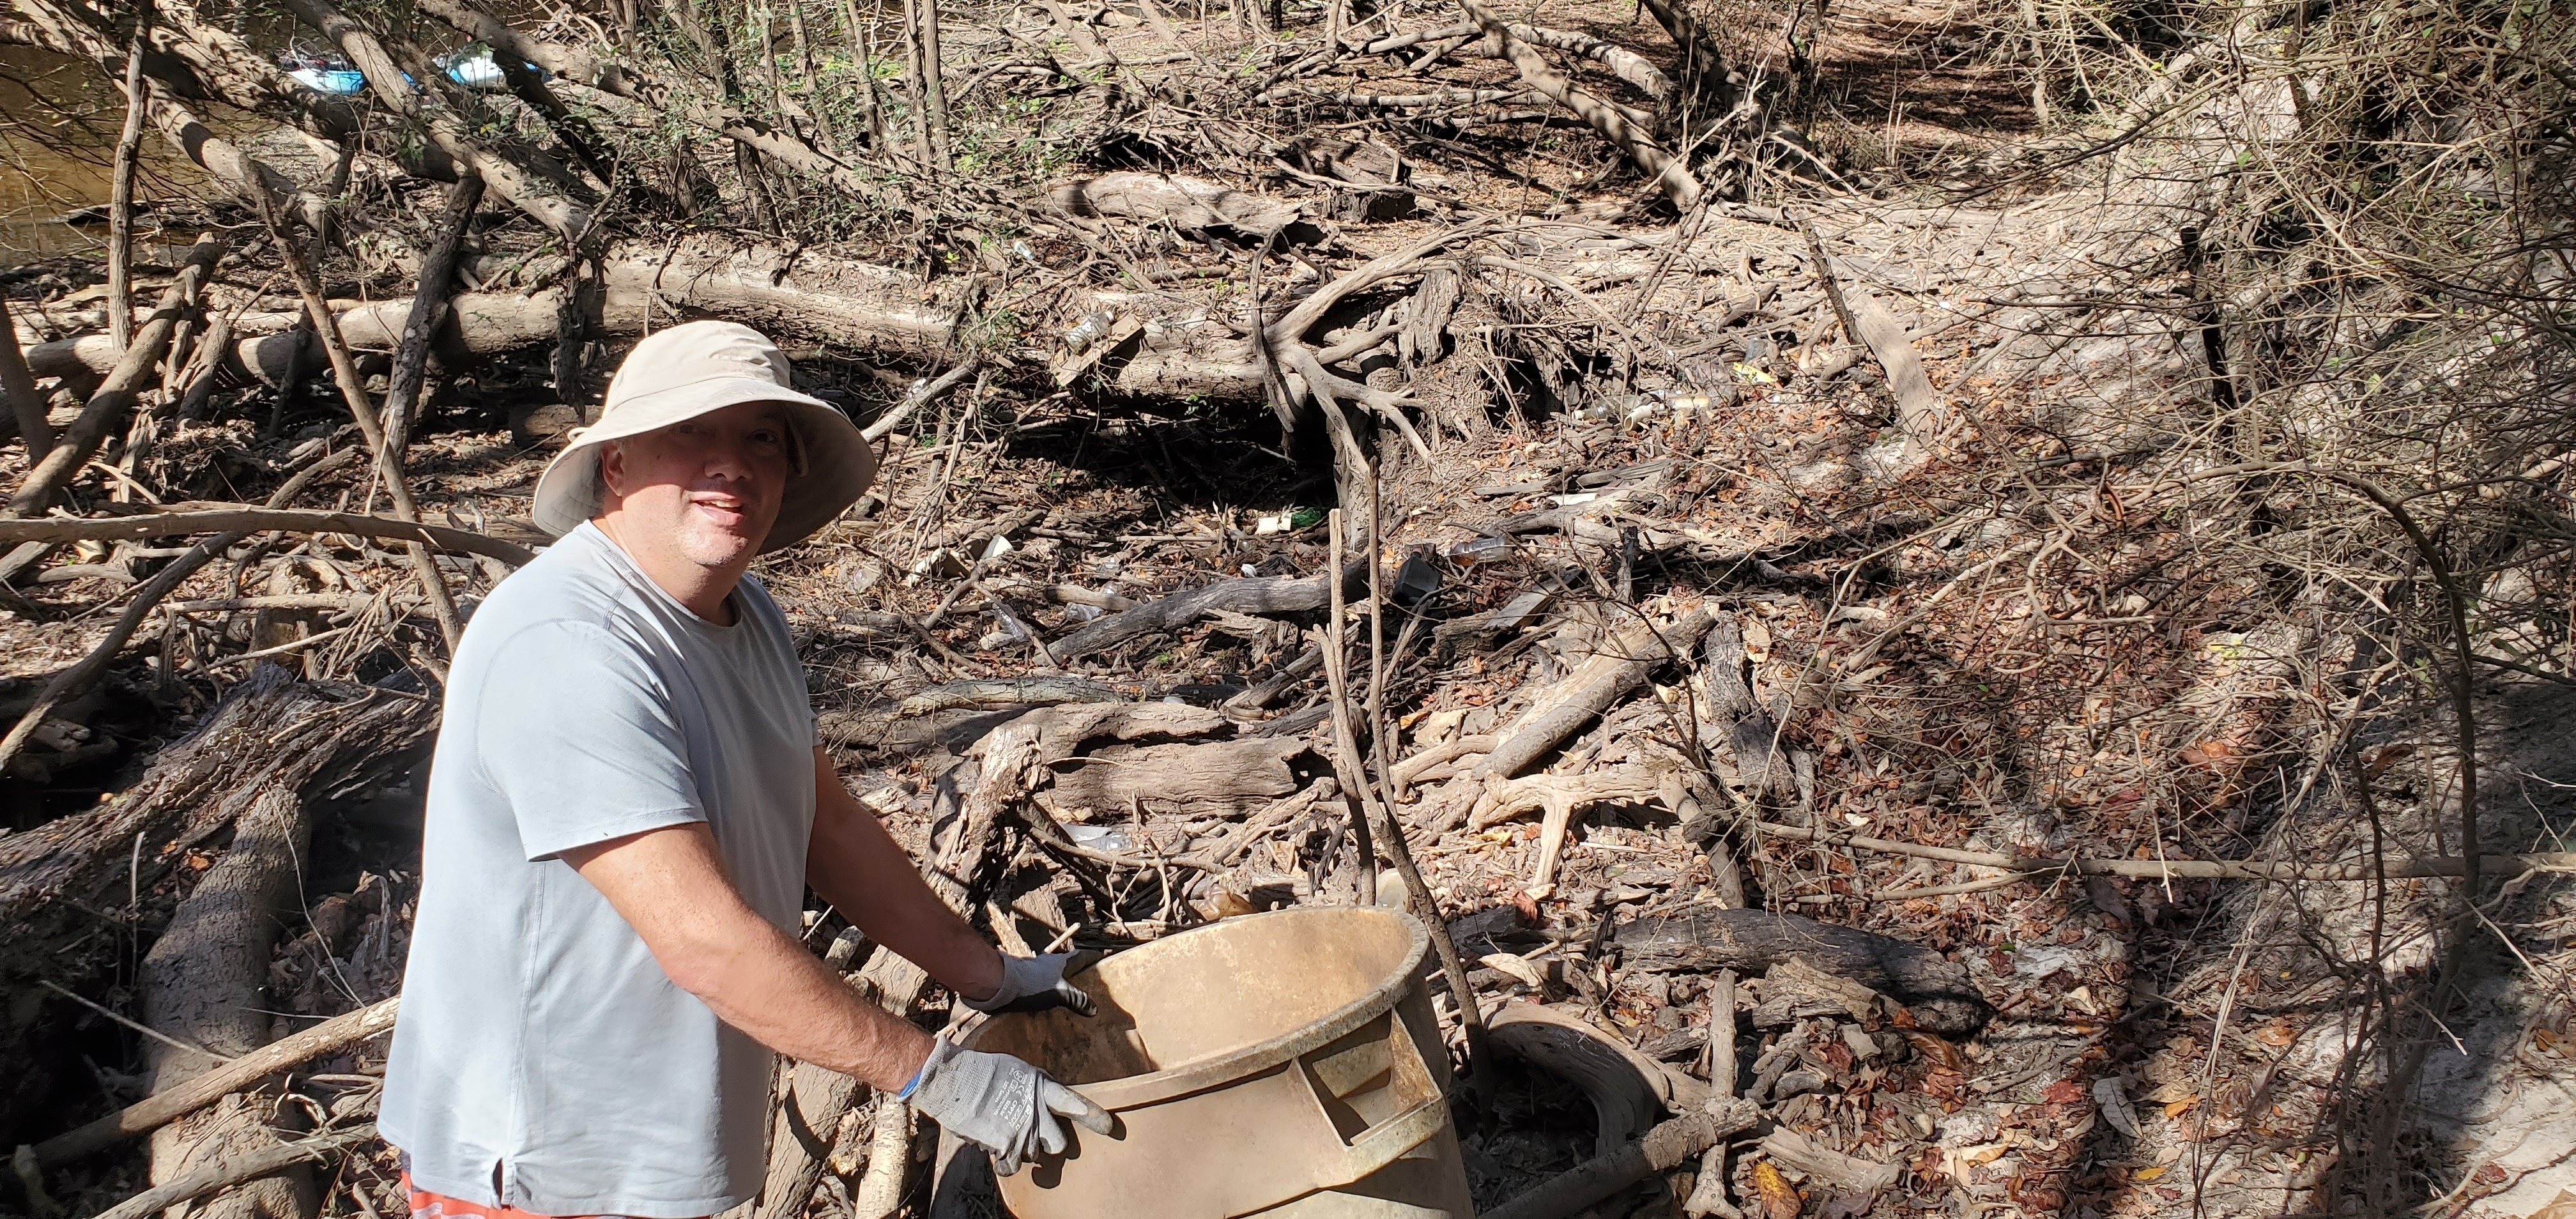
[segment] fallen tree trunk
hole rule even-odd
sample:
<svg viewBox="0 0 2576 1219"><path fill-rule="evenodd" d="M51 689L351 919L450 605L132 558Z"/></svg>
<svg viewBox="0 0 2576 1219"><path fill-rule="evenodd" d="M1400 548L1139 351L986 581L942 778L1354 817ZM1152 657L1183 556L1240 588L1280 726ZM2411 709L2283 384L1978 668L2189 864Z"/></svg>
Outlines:
<svg viewBox="0 0 2576 1219"><path fill-rule="evenodd" d="M1962 966L1933 950L1882 935L1790 914L1738 909L1639 919L1620 928L1614 937L1627 968L1700 973L1726 969L1759 974L1780 963L1798 958L1815 969L1860 983L1904 1002L1922 1027L1951 1037L1975 1032L1993 1014Z"/></svg>
<svg viewBox="0 0 2576 1219"><path fill-rule="evenodd" d="M1594 62L1656 101L1663 102L1672 94L1672 80L1645 58L1605 40L1579 32L1513 23L1506 26L1511 35L1525 42L1551 47ZM1460 43L1456 54L1478 54L1500 58L1502 53L1483 37L1483 27L1473 21L1446 27L1411 31L1374 41L1365 48L1368 54L1384 54L1426 43Z"/></svg>
<svg viewBox="0 0 2576 1219"><path fill-rule="evenodd" d="M1192 817L1240 817L1298 790L1298 779L1287 760L1306 752L1304 740L1257 737L1200 744L1171 744L1128 750L1106 750L1083 759L1084 766L1056 775L1051 785L1038 793L1038 802L1054 815L1072 820L1084 812L1113 821L1124 820L1135 810Z"/></svg>
<svg viewBox="0 0 2576 1219"><path fill-rule="evenodd" d="M114 801L0 839L0 925L12 930L0 943L0 983L15 988L20 978L85 976L91 958L114 952L114 942L63 952L96 925L100 910L125 906L129 885L151 886L192 847L233 821L260 792L276 787L313 800L365 787L411 764L435 732L437 704L420 696L343 683L294 682L273 666L238 687L190 734L159 752L137 785ZM138 836L150 849L136 853Z"/></svg>
<svg viewBox="0 0 2576 1219"><path fill-rule="evenodd" d="M33 1153L39 1165L50 1166L111 1147L125 1139L151 1131L233 1093L249 1090L268 1077L392 1031L399 1008L399 998L389 998L365 1008L344 1014L240 1056L174 1088L160 1090L144 1100L71 1131L34 1145Z"/></svg>
<svg viewBox="0 0 2576 1219"><path fill-rule="evenodd" d="M533 552L511 542L466 530L362 514L303 509L275 509L233 505L213 506L180 505L184 510L140 515L78 518L0 519L0 543L135 539L206 533L269 531L341 534L419 543L443 550L487 556L518 567L533 559Z"/></svg>
<svg viewBox="0 0 2576 1219"><path fill-rule="evenodd" d="M383 403L383 428L390 457L398 463L405 453L424 400L431 345L437 335L448 328L457 260L484 191L480 177L468 177L450 188L437 240L423 261L416 295L412 301L395 355Z"/></svg>
<svg viewBox="0 0 2576 1219"><path fill-rule="evenodd" d="M887 360L923 365L949 364L960 313L945 279L928 302L918 275L810 248L744 245L723 234L698 234L679 240L619 244L601 254L601 291L577 298L573 312L591 333L624 337L643 333L655 309L665 325L673 308L743 322L781 339L802 339ZM1264 390L1249 340L1217 320L1217 298L1088 290L1074 296L1066 310L1142 316L1141 331L1100 362L1097 374L1112 391L1145 396L1257 400ZM526 292L459 292L433 346L452 363L555 343L566 307L563 287ZM230 376L279 386L298 368L308 375L324 366L319 340L292 333L298 313L245 313L234 324L240 338L223 366ZM390 352L399 344L413 301L333 302L344 338L355 351ZM112 347L96 336L37 344L26 351L36 376L64 376L114 363ZM1032 368L1042 368L1047 351L1035 346L1000 355Z"/></svg>
<svg viewBox="0 0 2576 1219"><path fill-rule="evenodd" d="M288 1143L274 1144L151 1188L99 1214L95 1219L145 1219L161 1211L177 1208L207 1194L274 1174L285 1168L319 1158L334 1150L373 1140L378 1134L372 1122Z"/></svg>
<svg viewBox="0 0 2576 1219"><path fill-rule="evenodd" d="M1100 618L1051 645L1050 650L1059 660L1069 660L1102 652L1149 634L1177 630L1211 613L1272 614L1312 612L1328 605L1330 589L1323 574L1304 577L1247 577L1223 580ZM1344 570L1344 593L1350 596L1366 595L1366 563L1354 563Z"/></svg>
<svg viewBox="0 0 2576 1219"><path fill-rule="evenodd" d="M176 1090L229 1058L256 1050L270 1039L264 994L282 912L295 908L310 833L303 804L288 787L265 786L237 818L229 850L200 880L144 959L141 975L145 1023L170 1037L202 1047L206 1053L149 1042L154 1091ZM237 1093L153 1133L150 1175L155 1185L167 1184L275 1145L264 1107ZM309 1175L290 1167L224 1196L198 1212L205 1219L309 1219L318 1207Z"/></svg>
<svg viewBox="0 0 2576 1219"><path fill-rule="evenodd" d="M1198 178L1169 174L1123 171L1078 180L1053 187L1046 196L1047 207L1070 217L1117 216L1149 222L1166 222L1185 232L1232 231L1267 239L1302 218L1299 207L1286 201L1236 190Z"/></svg>
<svg viewBox="0 0 2576 1219"><path fill-rule="evenodd" d="M1569 675L1534 702L1512 724L1496 734L1502 740L1478 767L1479 774L1509 778L1519 774L1646 680L1662 664L1695 648L1714 622L1708 611L1700 608L1666 624L1642 620L1623 627Z"/></svg>
<svg viewBox="0 0 2576 1219"><path fill-rule="evenodd" d="M0 397L6 397L7 416L0 423L0 440L12 435L23 437L29 461L40 461L53 444L53 434L48 419L46 398L36 390L31 370L22 355L17 341L15 323L4 302L0 300L0 349L0 380Z"/></svg>

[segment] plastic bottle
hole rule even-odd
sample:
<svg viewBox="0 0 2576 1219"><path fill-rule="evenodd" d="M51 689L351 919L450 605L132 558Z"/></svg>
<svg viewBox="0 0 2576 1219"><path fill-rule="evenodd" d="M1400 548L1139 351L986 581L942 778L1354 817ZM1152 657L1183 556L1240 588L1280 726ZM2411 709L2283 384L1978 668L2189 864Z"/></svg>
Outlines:
<svg viewBox="0 0 2576 1219"><path fill-rule="evenodd" d="M1442 557L1461 566L1469 566L1506 560L1512 556L1514 548L1508 538L1484 536L1446 545L1441 552Z"/></svg>

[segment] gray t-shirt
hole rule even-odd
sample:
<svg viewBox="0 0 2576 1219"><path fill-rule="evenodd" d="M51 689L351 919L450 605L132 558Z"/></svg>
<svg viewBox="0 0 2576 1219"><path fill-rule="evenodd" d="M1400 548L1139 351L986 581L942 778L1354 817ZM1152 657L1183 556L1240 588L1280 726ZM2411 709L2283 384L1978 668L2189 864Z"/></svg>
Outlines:
<svg viewBox="0 0 2576 1219"><path fill-rule="evenodd" d="M475 614L455 656L428 789L421 894L379 1120L385 1137L406 1154L418 1187L478 1203L554 1215L614 1214L673 1219L717 1213L755 1194L761 1181L772 1055L670 981L631 926L558 853L661 826L708 823L733 881L754 910L791 934L798 928L814 803L816 724L784 618L761 585L746 578L733 595L734 625L722 628L697 616L648 579L606 535L585 523L500 585Z"/></svg>

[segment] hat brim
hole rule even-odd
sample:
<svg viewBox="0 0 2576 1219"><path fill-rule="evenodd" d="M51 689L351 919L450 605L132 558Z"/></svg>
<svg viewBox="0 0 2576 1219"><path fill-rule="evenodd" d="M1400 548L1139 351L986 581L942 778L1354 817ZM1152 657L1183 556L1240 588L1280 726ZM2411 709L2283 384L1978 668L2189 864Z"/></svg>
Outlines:
<svg viewBox="0 0 2576 1219"><path fill-rule="evenodd" d="M759 550L766 553L797 544L829 524L863 495L875 478L877 461L861 430L839 410L818 399L757 377L709 379L642 395L620 406L614 421L576 431L571 444L551 461L538 482L531 511L533 523L552 536L562 536L599 513L604 490L599 473L599 451L607 442L651 432L728 407L750 403L773 403L789 408L789 421L804 455L804 473L791 476L783 492L778 515Z"/></svg>

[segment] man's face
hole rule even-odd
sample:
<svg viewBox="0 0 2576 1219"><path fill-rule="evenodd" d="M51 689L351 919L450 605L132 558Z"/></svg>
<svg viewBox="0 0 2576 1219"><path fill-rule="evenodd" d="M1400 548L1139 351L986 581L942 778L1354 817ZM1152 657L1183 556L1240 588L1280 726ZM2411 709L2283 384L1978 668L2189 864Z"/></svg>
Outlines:
<svg viewBox="0 0 2576 1219"><path fill-rule="evenodd" d="M707 568L742 567L756 553L776 519L794 456L786 409L773 403L739 404L607 445L600 457L605 509L619 513L618 539L625 545L647 547Z"/></svg>

